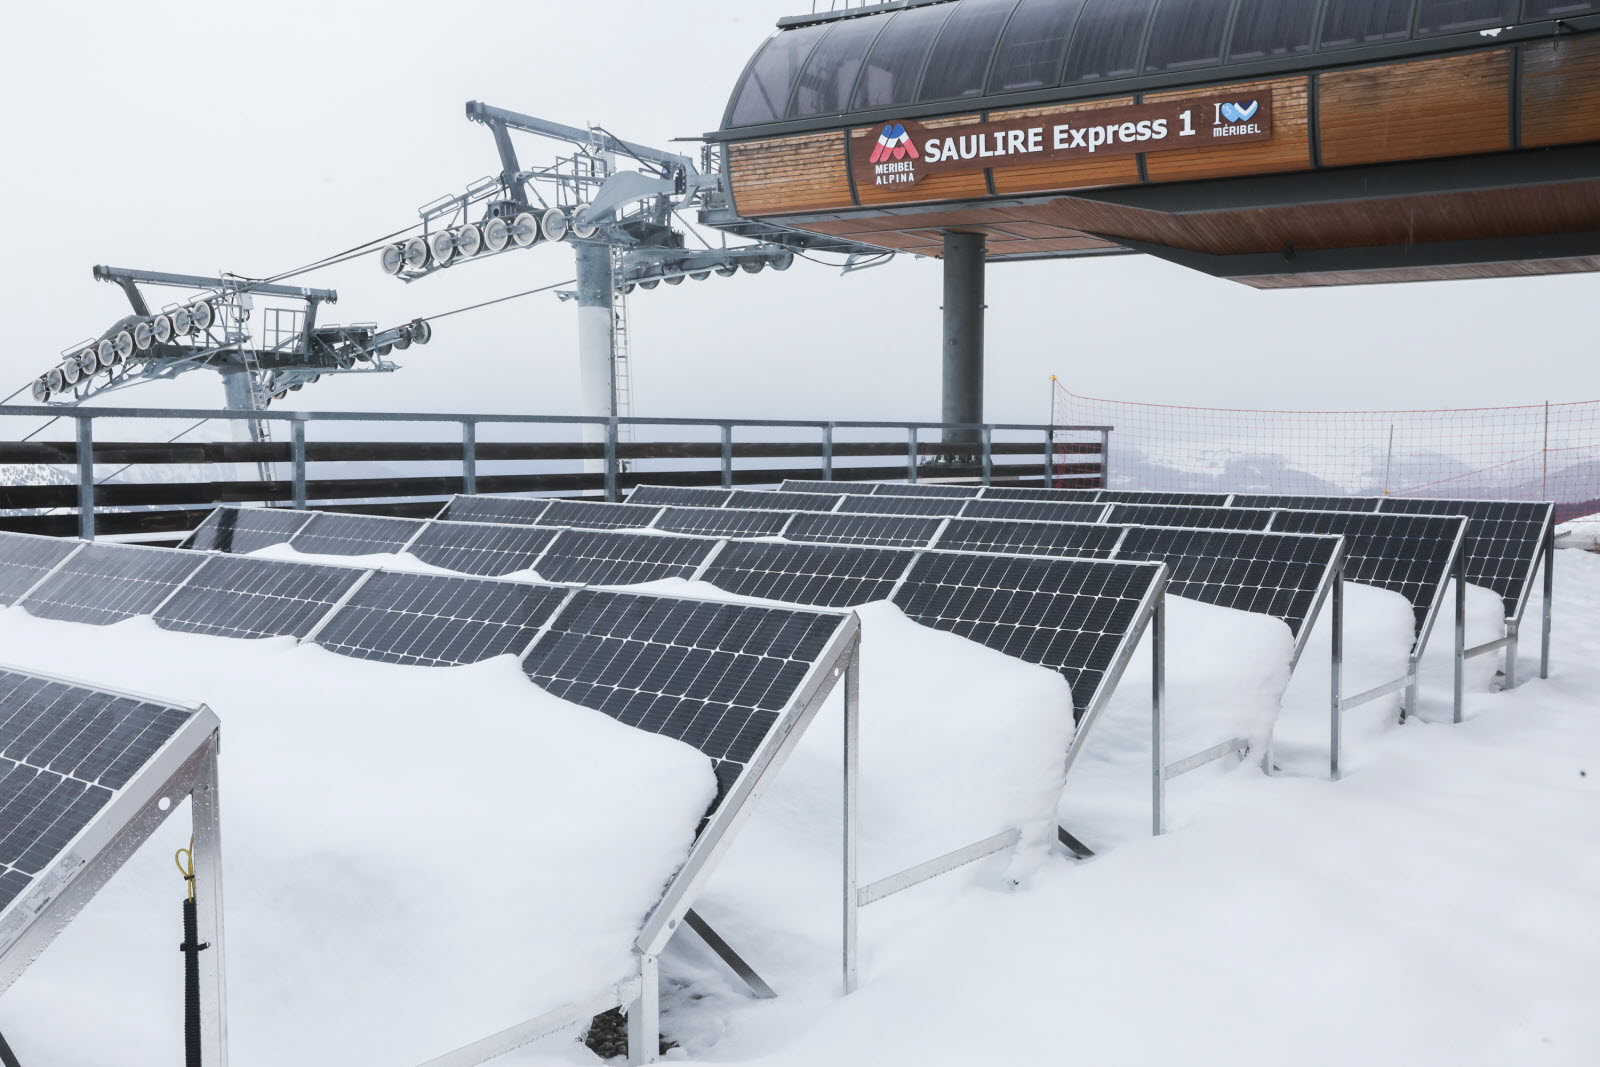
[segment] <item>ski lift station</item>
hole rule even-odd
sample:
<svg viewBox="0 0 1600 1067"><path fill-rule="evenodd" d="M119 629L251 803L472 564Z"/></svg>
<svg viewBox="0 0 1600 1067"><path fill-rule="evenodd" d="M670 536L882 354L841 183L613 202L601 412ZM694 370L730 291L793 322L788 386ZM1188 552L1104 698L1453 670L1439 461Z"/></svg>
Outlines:
<svg viewBox="0 0 1600 1067"><path fill-rule="evenodd" d="M1010 1062L1058 1055L1063 1035L1095 1062L1593 1063L1593 873L1572 842L1592 830L1600 568L1580 521L1600 504L1600 404L1518 413L1538 442L1471 452L1453 412L1413 413L1451 473L1398 483L1393 413L1378 487L1352 462L1279 456L1322 490L1237 475L1204 444L1161 465L1114 421L985 422L985 276L990 264L1143 255L1260 290L1528 277L1600 270L1600 0L895 0L811 5L757 42L700 144L664 148L494 104L467 102L490 173L435 197L385 235L265 278L95 265L128 312L33 366L0 418L0 1067L321 1064L409 1067L711 1060L752 1064ZM656 418L635 409L629 300L637 291L832 265L867 287L894 255L938 259L943 282L940 418L913 422ZM327 377L399 372L396 354L449 339L449 317L532 296L577 315L577 412L295 411L290 399ZM359 258L396 292L501 256L561 253L572 279L398 322L326 322L340 295L307 275ZM106 396L196 371L220 375L221 408L112 407ZM1208 480L1154 485L1157 468Z"/></svg>

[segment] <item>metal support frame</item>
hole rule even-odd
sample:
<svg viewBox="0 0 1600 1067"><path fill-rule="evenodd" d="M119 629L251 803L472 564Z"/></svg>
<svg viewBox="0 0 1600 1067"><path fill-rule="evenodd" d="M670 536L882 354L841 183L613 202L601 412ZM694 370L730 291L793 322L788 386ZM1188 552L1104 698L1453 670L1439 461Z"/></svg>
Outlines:
<svg viewBox="0 0 1600 1067"><path fill-rule="evenodd" d="M1165 705L1165 630L1166 612L1164 594L1154 607L1150 625L1152 641L1152 832L1155 837L1166 833Z"/></svg>
<svg viewBox="0 0 1600 1067"><path fill-rule="evenodd" d="M725 425L720 428L720 465L721 487L725 489L731 489L733 485L733 426Z"/></svg>
<svg viewBox="0 0 1600 1067"><path fill-rule="evenodd" d="M292 497L293 506L298 509L305 509L307 505L306 472L306 422L302 418L291 422Z"/></svg>
<svg viewBox="0 0 1600 1067"><path fill-rule="evenodd" d="M1331 698L1330 719L1330 780L1339 781L1342 775L1341 763L1342 753L1342 715L1344 708L1342 692L1344 622L1345 596L1343 569L1335 576L1332 592L1330 645L1331 649L1330 674Z"/></svg>
<svg viewBox="0 0 1600 1067"><path fill-rule="evenodd" d="M1466 582L1464 553L1457 553L1453 576L1455 609L1452 664L1453 670L1453 722L1460 725L1464 720L1464 671L1466 640Z"/></svg>
<svg viewBox="0 0 1600 1067"><path fill-rule="evenodd" d="M834 424L828 423L822 426L822 457L823 479L829 481L834 480Z"/></svg>
<svg viewBox="0 0 1600 1067"><path fill-rule="evenodd" d="M907 428L908 437L907 456L907 484L915 484L917 480L917 466L919 455L918 431L916 426L911 426Z"/></svg>
<svg viewBox="0 0 1600 1067"><path fill-rule="evenodd" d="M843 784L842 881L842 977L844 994L849 995L857 990L859 978L859 879L858 858L859 782L859 673L853 663L845 681L843 737Z"/></svg>
<svg viewBox="0 0 1600 1067"><path fill-rule="evenodd" d="M1550 523L1545 537L1541 632L1540 679L1548 679L1550 674L1551 658L1551 640L1553 613L1555 542L1554 524Z"/></svg>
<svg viewBox="0 0 1600 1067"><path fill-rule="evenodd" d="M992 452L993 442L993 430L985 425L981 432L981 465L982 469L981 482L983 486L990 486L992 482L993 460Z"/></svg>
<svg viewBox="0 0 1600 1067"><path fill-rule="evenodd" d="M684 925L693 931L722 962L741 979L757 999L775 999L778 994L694 909L685 913Z"/></svg>
<svg viewBox="0 0 1600 1067"><path fill-rule="evenodd" d="M469 419L461 422L463 453L462 478L464 494L475 494L477 485L476 448L476 424Z"/></svg>
<svg viewBox="0 0 1600 1067"><path fill-rule="evenodd" d="M95 481L94 476L92 419L84 416L75 416L76 454L78 482L79 536L86 540L93 540L95 536Z"/></svg>
<svg viewBox="0 0 1600 1067"><path fill-rule="evenodd" d="M983 233L946 232L943 236L943 305L942 414L944 422L954 424L982 423L984 380L984 341L986 237ZM970 431L951 430L945 434L945 445L973 447L976 443Z"/></svg>
<svg viewBox="0 0 1600 1067"><path fill-rule="evenodd" d="M604 488L605 500L609 502L619 502L618 473L618 419L613 415L604 421Z"/></svg>

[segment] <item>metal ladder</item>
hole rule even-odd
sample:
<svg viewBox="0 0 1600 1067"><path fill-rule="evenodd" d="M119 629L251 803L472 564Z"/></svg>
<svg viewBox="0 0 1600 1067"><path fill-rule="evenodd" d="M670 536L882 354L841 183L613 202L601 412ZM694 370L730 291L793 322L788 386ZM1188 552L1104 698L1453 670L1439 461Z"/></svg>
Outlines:
<svg viewBox="0 0 1600 1067"><path fill-rule="evenodd" d="M618 417L631 417L634 413L628 322L628 305L627 296L620 282L624 262L622 249L613 246L612 253L613 284L611 351L612 385L614 393L614 410ZM632 424L623 424L618 427L618 440L630 442L634 439ZM629 469L625 460L619 463L619 469Z"/></svg>

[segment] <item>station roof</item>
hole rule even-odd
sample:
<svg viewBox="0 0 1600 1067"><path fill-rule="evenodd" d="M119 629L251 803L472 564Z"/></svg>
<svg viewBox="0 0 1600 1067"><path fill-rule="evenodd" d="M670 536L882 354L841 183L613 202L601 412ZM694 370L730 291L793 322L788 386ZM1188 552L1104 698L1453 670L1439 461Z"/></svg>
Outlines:
<svg viewBox="0 0 1600 1067"><path fill-rule="evenodd" d="M1305 66L1332 66L1482 45L1487 33L1596 12L1600 0L898 0L836 12L785 19L749 63L726 110L720 140L869 121L891 112L903 116L983 108L1248 76Z"/></svg>

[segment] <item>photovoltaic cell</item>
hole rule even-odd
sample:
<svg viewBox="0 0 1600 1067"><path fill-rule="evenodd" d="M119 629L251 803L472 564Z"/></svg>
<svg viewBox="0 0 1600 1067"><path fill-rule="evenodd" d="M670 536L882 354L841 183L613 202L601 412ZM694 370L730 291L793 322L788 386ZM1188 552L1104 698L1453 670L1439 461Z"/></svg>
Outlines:
<svg viewBox="0 0 1600 1067"><path fill-rule="evenodd" d="M36 876L50 868L94 818L198 712L155 704L37 677L8 669L0 669L0 929L12 926L10 905L33 885Z"/></svg>
<svg viewBox="0 0 1600 1067"><path fill-rule="evenodd" d="M1298 638L1340 546L1337 537L1204 529L1130 528L1116 558L1166 562L1169 567L1169 594L1230 608L1269 615L1283 620Z"/></svg>
<svg viewBox="0 0 1600 1067"><path fill-rule="evenodd" d="M837 492L831 495L809 492L776 492L752 490L737 490L725 506L729 508L821 512L832 511L840 498Z"/></svg>
<svg viewBox="0 0 1600 1067"><path fill-rule="evenodd" d="M1265 530L1272 523L1272 511L1215 507L1115 504L1107 517L1106 522L1128 525L1166 526L1191 528Z"/></svg>
<svg viewBox="0 0 1600 1067"><path fill-rule="evenodd" d="M658 508L617 503L571 500L555 500L534 522L540 526L564 526L591 529L615 529L648 527L658 514Z"/></svg>
<svg viewBox="0 0 1600 1067"><path fill-rule="evenodd" d="M569 594L561 587L463 577L380 572L374 574L315 636L313 642L332 651L357 658L412 665L445 666L473 663L504 654L520 655Z"/></svg>
<svg viewBox="0 0 1600 1067"><path fill-rule="evenodd" d="M1096 503L1059 501L1038 501L1018 499L976 499L968 502L961 515L966 518L978 518L1062 522L1083 522L1090 523L1098 521L1105 509L1104 505Z"/></svg>
<svg viewBox="0 0 1600 1067"><path fill-rule="evenodd" d="M461 523L435 520L429 523L407 549L407 553L432 566L465 574L488 577L498 577L530 569L545 549L559 534L559 530L520 525L499 525L479 522Z"/></svg>
<svg viewBox="0 0 1600 1067"><path fill-rule="evenodd" d="M718 541L698 538L582 530L563 530L538 563L539 576L547 581L602 585L627 585L669 578L691 578L717 545Z"/></svg>
<svg viewBox="0 0 1600 1067"><path fill-rule="evenodd" d="M953 497L935 497L875 496L871 497L848 497L841 506L841 511L858 514L877 515L932 516L941 517L958 515L968 502L965 498Z"/></svg>
<svg viewBox="0 0 1600 1067"><path fill-rule="evenodd" d="M459 522L478 522L533 525L540 517L552 502L544 499L536 499L471 495L457 495L438 514L437 519Z"/></svg>
<svg viewBox="0 0 1600 1067"><path fill-rule="evenodd" d="M1230 505L1237 508L1252 508L1365 512L1375 512L1381 498L1340 496L1310 496L1287 494L1235 494Z"/></svg>
<svg viewBox="0 0 1600 1067"><path fill-rule="evenodd" d="M895 601L907 615L928 626L953 632L1009 655L1060 671L1070 684L1078 718L1089 708L1138 616L1140 604L1157 580L1161 568L1146 564L1060 559L1039 559L963 553L927 552L914 564Z"/></svg>
<svg viewBox="0 0 1600 1067"><path fill-rule="evenodd" d="M977 497L982 487L936 483L922 483L882 483L877 486L875 496L922 496L945 497Z"/></svg>
<svg viewBox="0 0 1600 1067"><path fill-rule="evenodd" d="M289 544L297 552L316 555L349 555L391 554L399 551L424 525L425 520L333 513L317 513L307 525L290 539Z"/></svg>
<svg viewBox="0 0 1600 1067"><path fill-rule="evenodd" d="M1203 507L1222 507L1227 505L1228 494L1207 492L1135 491L1123 490L1103 490L1100 498L1102 502L1109 503L1138 504L1160 506Z"/></svg>
<svg viewBox="0 0 1600 1067"><path fill-rule="evenodd" d="M879 483L842 481L792 480L782 482L781 491L787 493L808 493L828 495L874 495Z"/></svg>
<svg viewBox="0 0 1600 1067"><path fill-rule="evenodd" d="M310 512L282 509L223 507L215 510L190 534L180 547L189 549L237 554L247 554L274 545L288 543L292 536L307 524L313 516Z"/></svg>
<svg viewBox="0 0 1600 1067"><path fill-rule="evenodd" d="M37 617L102 625L150 613L208 560L206 556L195 552L90 542L23 601L24 608Z"/></svg>
<svg viewBox="0 0 1600 1067"><path fill-rule="evenodd" d="M0 606L10 606L78 547L77 541L5 532L0 532Z"/></svg>
<svg viewBox="0 0 1600 1067"><path fill-rule="evenodd" d="M847 616L805 611L579 590L524 660L524 669L534 682L554 695L604 713L625 724L690 743L715 760L743 764L755 754ZM719 779L728 782L727 770L719 768Z"/></svg>
<svg viewBox="0 0 1600 1067"><path fill-rule="evenodd" d="M943 520L938 518L841 514L814 515L798 513L784 532L783 537L788 541L882 546L887 547L925 547L931 542Z"/></svg>
<svg viewBox="0 0 1600 1067"><path fill-rule="evenodd" d="M1006 554L1057 556L1087 558L1108 558L1123 535L1123 527L1098 524L1012 521L957 518L949 522L935 547L950 550Z"/></svg>
<svg viewBox="0 0 1600 1067"><path fill-rule="evenodd" d="M718 554L704 576L705 581L738 595L827 608L853 607L887 598L915 556L912 551L833 545L753 543L730 543Z"/></svg>
<svg viewBox="0 0 1600 1067"><path fill-rule="evenodd" d="M789 522L793 513L781 511L768 511L694 508L667 508L653 528L683 534L717 537L767 537L778 536Z"/></svg>
<svg viewBox="0 0 1600 1067"><path fill-rule="evenodd" d="M359 569L225 556L211 557L155 615L156 623L166 629L248 639L287 636L303 639L364 573Z"/></svg>
<svg viewBox="0 0 1600 1067"><path fill-rule="evenodd" d="M1033 487L990 486L983 489L982 499L1001 500L1029 500L1063 502L1095 503L1099 501L1102 491L1098 489L1084 489Z"/></svg>
<svg viewBox="0 0 1600 1067"><path fill-rule="evenodd" d="M709 508L719 508L726 504L733 493L729 490L714 488L642 485L635 488L628 496L626 503L641 505Z"/></svg>
<svg viewBox="0 0 1600 1067"><path fill-rule="evenodd" d="M1504 598L1508 619L1517 614L1553 518L1552 504L1530 502L1451 500L1428 500L1413 498L1390 497L1382 499L1381 511L1385 513L1463 515L1467 517L1464 551L1466 581L1492 589Z"/></svg>

